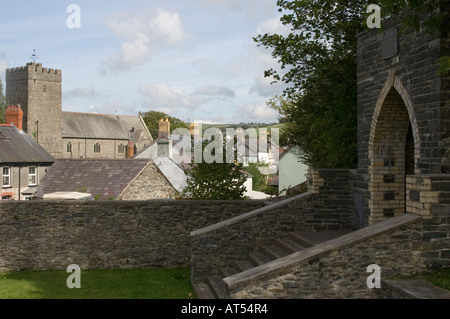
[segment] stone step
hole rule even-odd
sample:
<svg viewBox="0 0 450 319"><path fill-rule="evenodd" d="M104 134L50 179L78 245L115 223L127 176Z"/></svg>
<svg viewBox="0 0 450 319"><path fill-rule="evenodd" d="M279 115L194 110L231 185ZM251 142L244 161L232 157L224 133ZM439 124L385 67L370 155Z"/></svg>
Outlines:
<svg viewBox="0 0 450 319"><path fill-rule="evenodd" d="M252 268L254 268L254 267L250 261L246 260L247 261L236 261L234 262L237 268L238 272L242 272Z"/></svg>
<svg viewBox="0 0 450 319"><path fill-rule="evenodd" d="M254 266L258 266L269 262L273 260L268 254L264 253L252 253L250 254L249 255L249 260Z"/></svg>
<svg viewBox="0 0 450 319"><path fill-rule="evenodd" d="M308 239L308 238L303 235L303 232L291 232L288 236L288 238L292 240L306 248L310 247L313 245Z"/></svg>
<svg viewBox="0 0 450 319"><path fill-rule="evenodd" d="M237 273L237 270L234 268L221 268L221 272L224 279L225 278L231 276Z"/></svg>
<svg viewBox="0 0 450 319"><path fill-rule="evenodd" d="M329 230L331 231L314 232L302 231L292 232L287 236L291 239L294 240L306 248L319 244L338 237L342 236L352 231L348 230Z"/></svg>
<svg viewBox="0 0 450 319"><path fill-rule="evenodd" d="M289 253L294 253L298 251L300 251L304 249L304 247L296 242L288 238L283 238L285 239L280 239L276 240L276 245L283 250L287 251Z"/></svg>
<svg viewBox="0 0 450 319"><path fill-rule="evenodd" d="M242 261L234 261L235 267L227 267L221 269L221 276L213 275L208 277L205 283L201 283L194 285L194 291L198 299L225 299L225 285L222 279L269 262L323 242L336 238L350 232L351 231L336 231L314 232L302 232L294 232L290 233L284 238L276 240L273 245L268 245L261 248L261 252L249 253L248 260Z"/></svg>
<svg viewBox="0 0 450 319"><path fill-rule="evenodd" d="M215 275L216 276L208 276L208 285L210 289L214 295L216 299L225 299L225 286L223 282L223 278L219 276Z"/></svg>
<svg viewBox="0 0 450 319"><path fill-rule="evenodd" d="M285 256L289 254L284 250L283 250L278 247L274 245L270 245L272 246L265 246L263 247L264 249L267 253L270 256L274 259L277 259Z"/></svg>
<svg viewBox="0 0 450 319"><path fill-rule="evenodd" d="M216 299L216 297L212 291L207 283L200 282L200 283L195 284L193 285L193 289L195 294L198 299Z"/></svg>

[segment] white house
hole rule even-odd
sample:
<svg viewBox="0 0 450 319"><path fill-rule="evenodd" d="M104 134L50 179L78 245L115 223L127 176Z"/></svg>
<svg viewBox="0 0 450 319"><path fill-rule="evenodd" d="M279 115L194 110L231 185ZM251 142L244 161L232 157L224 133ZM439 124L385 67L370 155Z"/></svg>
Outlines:
<svg viewBox="0 0 450 319"><path fill-rule="evenodd" d="M280 196L286 195L286 190L290 188L294 187L306 181L307 179L308 166L300 162L297 149L288 149L280 155L279 164L278 181L279 185L278 187Z"/></svg>

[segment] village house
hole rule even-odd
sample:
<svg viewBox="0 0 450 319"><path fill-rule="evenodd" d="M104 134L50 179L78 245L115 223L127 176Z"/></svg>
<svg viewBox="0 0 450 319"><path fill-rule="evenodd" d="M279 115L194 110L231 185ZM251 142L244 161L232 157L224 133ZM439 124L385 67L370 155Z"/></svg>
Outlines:
<svg viewBox="0 0 450 319"><path fill-rule="evenodd" d="M14 106L10 106L5 110L6 124L0 125L0 170L2 179L1 190L1 200L23 200L30 199L33 195L41 180L50 166L54 163L54 158L42 147L29 136L22 131L22 122L23 112L20 107Z"/></svg>
<svg viewBox="0 0 450 319"><path fill-rule="evenodd" d="M137 200L160 199L172 199L176 198L178 191L169 181L166 177L159 169L153 160L145 159L78 159L74 160L68 159L57 159L42 180L36 192L35 197L40 200L47 194L58 192L78 192L91 194L94 199L105 200Z"/></svg>
<svg viewBox="0 0 450 319"><path fill-rule="evenodd" d="M294 188L300 184L307 181L307 176L309 167L301 162L299 158L298 151L294 148L289 148L284 151L279 157L278 184L278 191L280 196L286 195L288 190Z"/></svg>

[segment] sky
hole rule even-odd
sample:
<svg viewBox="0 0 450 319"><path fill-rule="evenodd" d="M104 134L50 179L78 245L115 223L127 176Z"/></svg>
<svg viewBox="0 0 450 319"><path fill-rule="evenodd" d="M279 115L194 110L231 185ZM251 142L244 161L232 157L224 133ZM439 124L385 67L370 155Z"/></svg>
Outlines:
<svg viewBox="0 0 450 319"><path fill-rule="evenodd" d="M161 111L187 122L201 121L209 123L223 123L232 124L253 122L270 123L278 121L279 114L265 103L280 93L287 86L283 83L272 84L270 79L264 77L264 71L271 68L279 69L279 64L271 55L271 51L257 46L253 39L259 34L270 33L286 34L290 30L281 24L276 0L163 0L96 1L74 0L67 2L59 0L25 1L3 1L0 12L0 77L5 85L5 68L23 66L32 61L31 57L35 48L37 58L35 63L42 63L43 67L62 69L63 111L129 115L136 115L140 112ZM76 5L79 10L74 10L72 4Z"/></svg>

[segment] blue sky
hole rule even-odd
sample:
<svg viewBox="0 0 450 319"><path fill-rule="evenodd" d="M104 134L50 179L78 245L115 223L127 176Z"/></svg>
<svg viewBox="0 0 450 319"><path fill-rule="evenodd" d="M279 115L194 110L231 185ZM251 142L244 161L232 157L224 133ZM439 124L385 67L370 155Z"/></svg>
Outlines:
<svg viewBox="0 0 450 319"><path fill-rule="evenodd" d="M0 36L0 76L4 82L5 68L22 66L31 61L30 57L35 49L40 63L45 67L61 69L63 73L63 110L68 111L131 115L151 110L162 111L186 121L203 121L213 123L276 122L279 114L265 103L283 90L284 84L270 85L270 80L263 77L264 70L278 66L277 61L270 57L270 51L259 48L252 38L261 33L284 33L289 31L280 24L276 0L215 0L93 1L75 0L68 2L59 0L25 1L4 1L0 14L2 29ZM80 7L81 28L71 28L67 27L67 20L72 13L65 11L71 3Z"/></svg>

